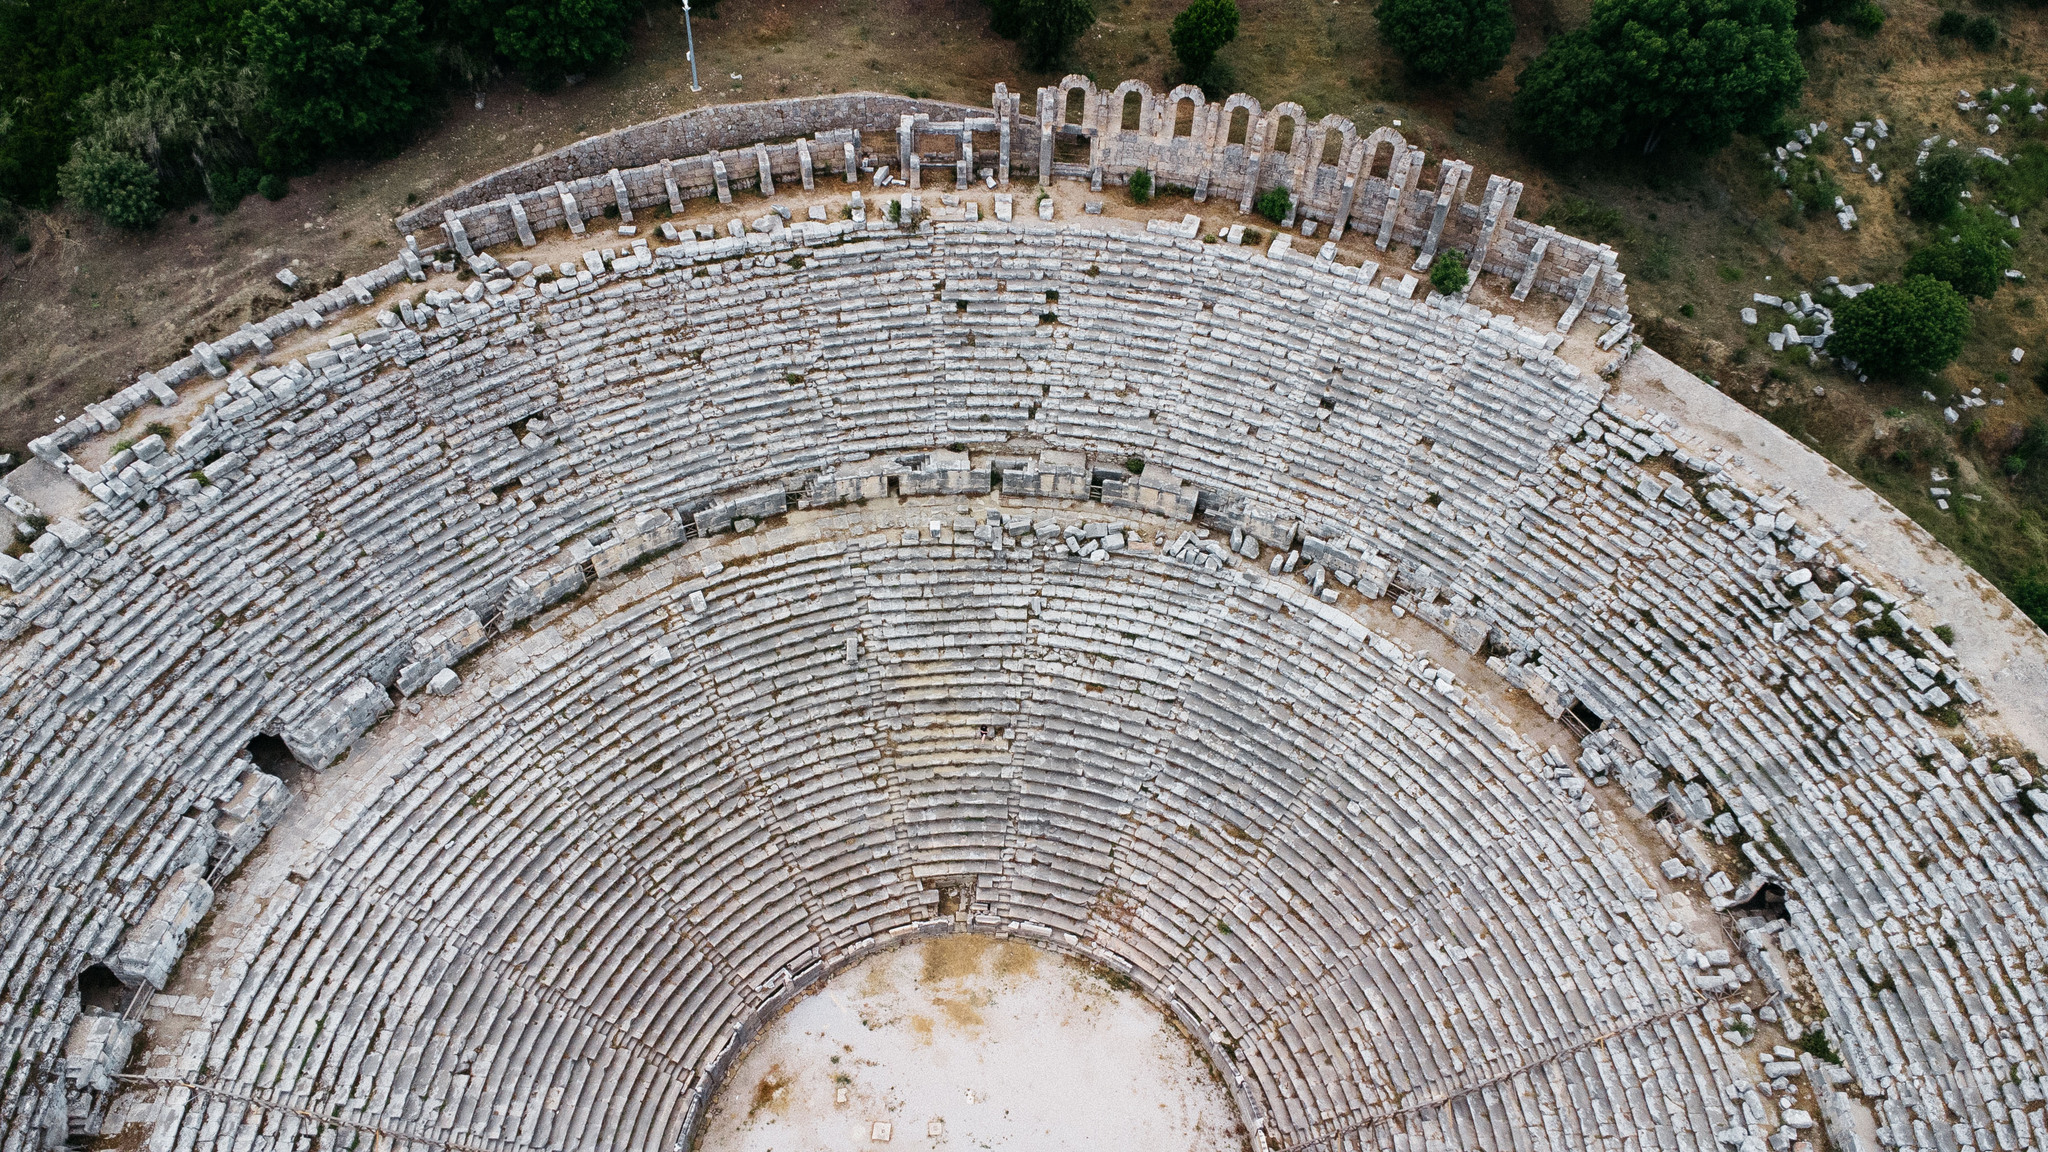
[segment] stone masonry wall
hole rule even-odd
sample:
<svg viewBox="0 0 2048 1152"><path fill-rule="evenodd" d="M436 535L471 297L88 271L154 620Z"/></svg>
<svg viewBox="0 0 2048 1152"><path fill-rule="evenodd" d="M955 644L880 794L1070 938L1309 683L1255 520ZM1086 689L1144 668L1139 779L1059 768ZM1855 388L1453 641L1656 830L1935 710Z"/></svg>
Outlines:
<svg viewBox="0 0 2048 1152"><path fill-rule="evenodd" d="M487 176L398 217L397 228L408 233L440 226L455 247L494 245L566 224L573 228L613 206L624 219L635 209L664 205L679 212L687 199L760 189L763 163L773 184L801 180L807 189L828 175L850 184L848 146L856 172L885 168L916 190L929 170L958 179L957 159L963 140L975 150L966 175L974 181L986 170L1007 186L1014 171L1038 180L1087 179L1098 189L1146 168L1157 183L1186 186L1198 203L1220 197L1247 214L1260 194L1283 185L1293 201L1282 227L1316 225L1332 241L1351 229L1368 231L1382 250L1397 242L1421 250L1414 267L1425 270L1442 247L1457 248L1474 268L1516 280L1515 300L1535 290L1567 299L1573 318L1583 310L1612 322L1628 316L1627 291L1612 250L1515 217L1523 184L1495 174L1472 199L1470 163L1443 158L1425 187L1427 157L1391 127L1362 134L1350 120L1333 114L1311 123L1300 105L1286 101L1269 109L1243 93L1212 103L1192 84L1160 94L1138 79L1104 90L1082 75L1037 91L1033 116L1023 115L1021 98L998 84L988 109L870 92L707 107L604 134ZM896 133L895 155L865 147L864 134ZM1086 147L1086 162L1059 160Z"/></svg>

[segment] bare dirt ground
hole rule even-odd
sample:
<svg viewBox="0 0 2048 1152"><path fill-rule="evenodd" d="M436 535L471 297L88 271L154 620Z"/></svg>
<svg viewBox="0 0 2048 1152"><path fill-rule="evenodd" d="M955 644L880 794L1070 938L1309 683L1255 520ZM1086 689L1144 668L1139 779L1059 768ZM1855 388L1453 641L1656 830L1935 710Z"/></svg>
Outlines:
<svg viewBox="0 0 2048 1152"><path fill-rule="evenodd" d="M776 1149L857 1147L885 1141L925 1148L1099 1149L1110 1135L1131 1147L1234 1152L1245 1144L1227 1095L1191 1043L1155 1008L1086 966L1017 941L952 935L885 952L838 975L771 1024L737 1065L711 1112L700 1147L708 1152L772 1152Z"/></svg>

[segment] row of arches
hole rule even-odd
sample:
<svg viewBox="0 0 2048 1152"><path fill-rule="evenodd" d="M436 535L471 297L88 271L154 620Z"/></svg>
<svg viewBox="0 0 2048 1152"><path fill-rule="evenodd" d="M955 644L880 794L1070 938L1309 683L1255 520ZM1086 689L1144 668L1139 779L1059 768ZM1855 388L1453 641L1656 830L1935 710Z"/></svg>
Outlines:
<svg viewBox="0 0 2048 1152"><path fill-rule="evenodd" d="M1145 81L1132 79L1104 92L1084 75L1069 75L1054 87L1040 90L1038 113L1040 124L1053 123L1059 131L1117 143L1136 137L1165 149L1190 149L1208 156L1236 146L1255 156L1285 156L1296 180L1313 179L1311 163L1338 169L1338 178L1390 178L1407 141L1393 128L1380 128L1362 138L1354 122L1333 113L1311 123L1300 104L1288 101L1266 110L1255 97L1236 93L1219 104L1209 102L1199 87L1182 83L1161 96Z"/></svg>

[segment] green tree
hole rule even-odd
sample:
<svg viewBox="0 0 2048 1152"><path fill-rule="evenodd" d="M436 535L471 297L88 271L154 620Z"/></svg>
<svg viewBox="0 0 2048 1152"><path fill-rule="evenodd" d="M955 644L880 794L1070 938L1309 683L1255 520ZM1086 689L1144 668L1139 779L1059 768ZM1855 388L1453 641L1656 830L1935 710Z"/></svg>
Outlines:
<svg viewBox="0 0 2048 1152"><path fill-rule="evenodd" d="M1943 239L1918 250L1908 260L1904 271L1907 276L1925 275L1946 283L1965 296L1984 298L1992 296L2004 279L2004 273L2010 265L2005 249L1988 239L1979 230L1971 229L1954 240Z"/></svg>
<svg viewBox="0 0 2048 1152"><path fill-rule="evenodd" d="M1278 185L1258 196L1254 202L1254 212L1277 224L1286 219L1292 210L1291 192L1285 185Z"/></svg>
<svg viewBox="0 0 2048 1152"><path fill-rule="evenodd" d="M1827 351L1856 362L1862 370L1875 375L1900 376L1920 371L1933 372L1949 364L1959 354L1971 327L1971 316L1965 299L1945 282L1923 275L1910 277L1902 283L1878 285L1835 307L1834 332L1827 344Z"/></svg>
<svg viewBox="0 0 2048 1152"><path fill-rule="evenodd" d="M1504 62L1515 40L1515 24L1507 0L1382 0L1375 11L1381 38L1401 56L1412 75L1429 81L1465 84L1494 74Z"/></svg>
<svg viewBox="0 0 2048 1152"><path fill-rule="evenodd" d="M1919 167L1914 179L1907 187L1905 197L1912 215L1930 223L1940 223L1949 219L1959 207L1961 193L1968 188L1971 178L1969 163L1955 151L1942 150Z"/></svg>
<svg viewBox="0 0 2048 1152"><path fill-rule="evenodd" d="M1090 0L988 0L991 16L991 30L1004 37L1020 41L1026 65L1036 71L1051 70L1066 55L1073 41L1096 21Z"/></svg>
<svg viewBox="0 0 2048 1152"><path fill-rule="evenodd" d="M342 151L388 152L408 137L433 93L433 48L421 35L421 8L416 0L263 0L242 21L247 57L268 84L268 95L262 115L266 122L259 143L268 168L279 169L303 165L327 153Z"/></svg>
<svg viewBox="0 0 2048 1152"><path fill-rule="evenodd" d="M1470 274L1464 254L1454 249L1444 249L1435 256L1428 274L1431 286L1444 295L1453 295L1464 289L1470 280Z"/></svg>
<svg viewBox="0 0 2048 1152"><path fill-rule="evenodd" d="M1665 143L1696 150L1718 149L1737 131L1761 131L1800 93L1806 74L1797 52L1792 0L1596 0L1588 25L1558 37L1521 73L1512 113L1521 137L1554 156L1579 155L1639 143L1645 153Z"/></svg>
<svg viewBox="0 0 2048 1152"><path fill-rule="evenodd" d="M538 88L558 86L567 76L607 68L624 58L630 46L625 34L630 21L642 10L641 0L456 0L454 7L468 13L468 26L490 28L492 50Z"/></svg>
<svg viewBox="0 0 2048 1152"><path fill-rule="evenodd" d="M1128 191L1134 204L1143 205L1153 197L1153 182L1151 173L1146 169L1140 168L1132 172L1128 180Z"/></svg>
<svg viewBox="0 0 2048 1152"><path fill-rule="evenodd" d="M1196 79L1206 74L1219 51L1237 37L1240 15L1235 0L1194 0L1175 18L1170 31L1170 43L1188 79Z"/></svg>
<svg viewBox="0 0 2048 1152"><path fill-rule="evenodd" d="M101 146L87 146L76 150L59 171L59 189L66 200L123 228L142 229L154 224L163 214L156 171L134 153Z"/></svg>

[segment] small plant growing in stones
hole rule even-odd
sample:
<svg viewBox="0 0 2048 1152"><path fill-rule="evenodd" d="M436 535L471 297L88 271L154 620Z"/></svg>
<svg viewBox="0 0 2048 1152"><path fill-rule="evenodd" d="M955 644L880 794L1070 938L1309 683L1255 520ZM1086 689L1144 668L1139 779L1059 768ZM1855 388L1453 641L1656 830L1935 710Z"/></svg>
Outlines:
<svg viewBox="0 0 2048 1152"><path fill-rule="evenodd" d="M1148 170L1141 168L1134 171L1129 177L1128 188L1131 199L1134 204L1143 205L1152 200L1153 190L1152 176Z"/></svg>
<svg viewBox="0 0 2048 1152"><path fill-rule="evenodd" d="M1469 282L1470 276L1464 255L1456 250L1450 249L1438 254L1429 271L1429 280L1435 290L1445 295L1454 295L1464 289Z"/></svg>
<svg viewBox="0 0 2048 1152"><path fill-rule="evenodd" d="M167 443L173 439L174 431L168 424L158 421L147 423L145 430L148 434L158 436L164 439Z"/></svg>
<svg viewBox="0 0 2048 1152"><path fill-rule="evenodd" d="M1274 223L1278 224L1287 218L1292 210L1291 191L1284 185L1278 185L1258 196L1254 203L1254 209L1256 213Z"/></svg>

